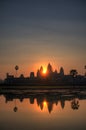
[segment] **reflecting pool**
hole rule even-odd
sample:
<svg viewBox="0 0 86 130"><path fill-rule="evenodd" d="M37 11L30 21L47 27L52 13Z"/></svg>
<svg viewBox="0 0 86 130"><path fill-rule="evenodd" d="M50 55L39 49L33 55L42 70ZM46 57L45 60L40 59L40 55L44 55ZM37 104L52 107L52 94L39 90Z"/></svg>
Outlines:
<svg viewBox="0 0 86 130"><path fill-rule="evenodd" d="M86 90L78 90L58 89L56 90L1 90L0 93L0 130L86 130Z"/></svg>

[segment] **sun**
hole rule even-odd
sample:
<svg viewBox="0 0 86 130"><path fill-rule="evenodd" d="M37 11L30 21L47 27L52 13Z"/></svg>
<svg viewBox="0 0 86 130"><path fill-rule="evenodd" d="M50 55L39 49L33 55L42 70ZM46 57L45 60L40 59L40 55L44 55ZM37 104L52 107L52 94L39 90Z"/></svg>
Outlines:
<svg viewBox="0 0 86 130"><path fill-rule="evenodd" d="M47 69L45 68L43 68L43 74L46 74L47 73Z"/></svg>

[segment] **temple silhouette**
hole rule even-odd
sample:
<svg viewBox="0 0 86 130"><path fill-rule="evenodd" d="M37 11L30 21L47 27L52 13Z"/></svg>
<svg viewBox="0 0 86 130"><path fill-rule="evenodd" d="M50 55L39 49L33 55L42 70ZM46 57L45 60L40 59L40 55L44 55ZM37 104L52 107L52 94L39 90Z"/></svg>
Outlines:
<svg viewBox="0 0 86 130"><path fill-rule="evenodd" d="M46 73L43 73L43 68L41 65L40 69L37 70L37 72L36 77L34 73L35 72L30 72L30 76L28 77L24 77L24 76L22 73L18 78L17 73L17 72L19 68L16 64L15 68L16 72L16 76L12 75L11 76L8 72L6 75L6 79L4 80L4 84L7 85L27 85L31 86L34 85L32 86L38 85L36 86L43 85L52 85L50 86L55 85L53 86L60 85L76 85L74 86L79 85L86 85L86 72L85 75L79 75L76 69L71 69L68 75L65 75L63 67L61 67L59 72L56 71L58 70L53 70L53 68L51 64L49 63L47 67Z"/></svg>

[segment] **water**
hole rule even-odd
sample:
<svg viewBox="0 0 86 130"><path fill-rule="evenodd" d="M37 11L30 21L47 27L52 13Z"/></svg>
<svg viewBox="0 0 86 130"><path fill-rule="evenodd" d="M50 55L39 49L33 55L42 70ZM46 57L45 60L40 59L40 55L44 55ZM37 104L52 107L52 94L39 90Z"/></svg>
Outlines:
<svg viewBox="0 0 86 130"><path fill-rule="evenodd" d="M58 89L60 90L1 90L0 93L0 130L86 130L86 90L70 90L66 89L62 90Z"/></svg>

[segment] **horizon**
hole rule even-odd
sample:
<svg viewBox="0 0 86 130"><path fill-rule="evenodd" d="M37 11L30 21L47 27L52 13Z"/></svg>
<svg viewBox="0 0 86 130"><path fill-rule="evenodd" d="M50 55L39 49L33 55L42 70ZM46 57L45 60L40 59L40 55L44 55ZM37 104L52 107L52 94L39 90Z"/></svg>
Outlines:
<svg viewBox="0 0 86 130"><path fill-rule="evenodd" d="M15 70L14 68L16 64L20 67L19 70L19 74L22 73L26 76L29 76L30 72L31 71L35 72L35 75L38 68L39 69L41 65L46 68L48 63L50 62L54 69L60 70L60 66L64 68L65 74L68 74L71 69L75 69L77 70L79 74L84 75L85 71L84 67L86 64L86 13L85 15L86 9L86 1L82 0L70 0L72 1L66 0L59 1L53 0L28 0L15 1L9 0L10 1L2 0L0 2L0 19L1 17L0 24L0 79L4 79L7 72L11 74L15 75Z"/></svg>
<svg viewBox="0 0 86 130"><path fill-rule="evenodd" d="M39 70L42 65L43 69L43 73L45 74L46 73L48 64L50 63L52 67L54 73L55 70L57 70L57 74L58 73L60 72L60 68L62 67L64 69L64 73L65 75L69 75L70 74L70 70L74 69L77 70L78 74L79 75L83 75L84 76L86 72L85 66L81 69L81 73L80 70L79 72L77 68L73 67L74 68L69 68L68 72L66 72L64 67L63 66L57 66L57 68L55 68L55 67L54 63L52 66L51 62L50 62L46 64L40 64L38 68L37 67L37 63L36 66L33 67L32 65L31 68L33 70L28 69L29 67L26 68L26 70L24 67L18 65L19 69L18 70L18 75L19 77L22 73L25 77L29 77L31 72L34 72L35 77L37 74L37 70ZM3 74L3 77L0 73L0 80L2 80L6 78L6 74L9 73L11 75L15 75L16 74L15 69L15 65L11 67L11 71L10 68L8 72L7 70L7 72ZM24 68L25 70L24 72ZM54 65L54 68L53 66ZM35 68L35 69L34 70L34 68Z"/></svg>
<svg viewBox="0 0 86 130"><path fill-rule="evenodd" d="M0 79L0 80L4 80L6 77L7 79L7 75L12 76L14 76L14 78L20 78L22 74L24 77L24 78L28 78L26 77L30 78L30 74L33 73L34 73L34 77L37 77L37 74L39 70L40 74L42 77L43 79L45 77L46 80L47 76L51 75L49 73L51 72L48 72L48 68L49 70L48 66L50 65L51 67L49 71L51 71L53 73L57 72L55 73L60 74L61 72L60 73L61 68L64 74L64 76L68 75L72 75L70 74L71 70L75 70L77 73L77 75L85 76L86 72L86 68L83 75L79 73L78 73L77 69L74 68L70 69L69 73L65 73L65 71L63 67L61 66L58 71L56 68L52 68L54 67L50 64L52 63L48 63L46 67L41 65L36 71L37 72L31 71L29 71L31 72L27 74L29 75L23 75L25 74L20 72L22 71L19 71L21 67L17 65L14 67L15 73L12 73L8 72L5 74L5 78L3 79ZM42 69L41 70L41 68L42 68Z"/></svg>

